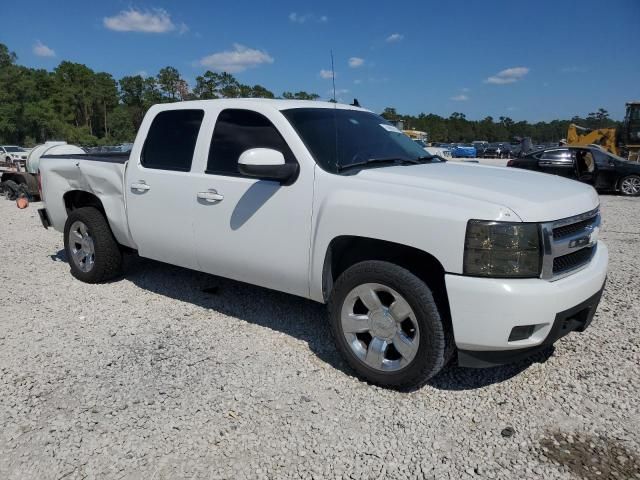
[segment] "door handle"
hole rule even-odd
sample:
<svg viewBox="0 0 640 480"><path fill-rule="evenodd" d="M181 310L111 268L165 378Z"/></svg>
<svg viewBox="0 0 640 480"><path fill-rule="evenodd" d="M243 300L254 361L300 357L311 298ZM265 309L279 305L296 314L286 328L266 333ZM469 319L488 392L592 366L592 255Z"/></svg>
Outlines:
<svg viewBox="0 0 640 480"><path fill-rule="evenodd" d="M197 197L198 199L213 203L222 201L224 198L224 196L213 189L208 190L210 191L200 192L197 193Z"/></svg>
<svg viewBox="0 0 640 480"><path fill-rule="evenodd" d="M142 191L146 191L150 190L151 187L141 180L140 182L131 184L130 186L132 190Z"/></svg>

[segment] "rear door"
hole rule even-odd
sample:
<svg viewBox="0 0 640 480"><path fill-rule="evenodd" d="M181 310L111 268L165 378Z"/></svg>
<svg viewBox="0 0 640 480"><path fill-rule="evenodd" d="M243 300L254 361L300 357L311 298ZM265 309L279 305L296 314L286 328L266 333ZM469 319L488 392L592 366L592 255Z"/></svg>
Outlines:
<svg viewBox="0 0 640 480"><path fill-rule="evenodd" d="M128 165L125 180L128 222L131 234L141 256L189 268L198 269L194 245L193 218L195 176L190 172L196 148L197 141L204 114L202 109L182 109L161 111L148 123L146 118L140 131L149 128L144 145L135 147Z"/></svg>
<svg viewBox="0 0 640 480"><path fill-rule="evenodd" d="M544 151L540 156L537 164L542 172L553 174L573 179L577 178L575 162L575 157L570 149L556 149Z"/></svg>
<svg viewBox="0 0 640 480"><path fill-rule="evenodd" d="M281 114L243 109L223 109L217 116L213 132L209 133L210 145L205 170L198 178L196 192L192 193L195 216L195 242L200 269L210 273L307 297L314 173L312 165L303 162L304 148L288 122ZM298 177L292 184L284 186L277 182L244 176L238 170L239 155L250 148L271 148L281 152L287 163L297 163L300 169ZM293 146L288 145L283 134L285 130L299 142ZM220 200L210 201L197 198L209 192L217 195Z"/></svg>

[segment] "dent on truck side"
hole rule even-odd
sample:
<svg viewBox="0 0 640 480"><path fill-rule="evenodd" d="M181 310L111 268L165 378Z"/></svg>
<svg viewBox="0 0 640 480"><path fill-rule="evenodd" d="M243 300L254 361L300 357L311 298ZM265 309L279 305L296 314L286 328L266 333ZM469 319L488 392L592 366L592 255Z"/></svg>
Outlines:
<svg viewBox="0 0 640 480"><path fill-rule="evenodd" d="M41 169L44 176L43 185L47 210L56 230L62 231L67 217L67 211L65 203L65 196L75 191L87 192L96 196L104 208L107 220L116 239L120 244L133 248L137 248L129 233L124 200L123 181L125 165L116 163L76 160L70 159L44 159Z"/></svg>

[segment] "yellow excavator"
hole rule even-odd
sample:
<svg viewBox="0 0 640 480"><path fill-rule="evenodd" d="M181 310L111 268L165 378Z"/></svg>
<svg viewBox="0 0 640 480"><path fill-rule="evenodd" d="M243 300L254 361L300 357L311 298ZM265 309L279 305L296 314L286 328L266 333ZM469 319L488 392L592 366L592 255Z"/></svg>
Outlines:
<svg viewBox="0 0 640 480"><path fill-rule="evenodd" d="M568 129L567 138L567 144L571 146L579 146L598 145L616 155L618 155L618 151L616 145L616 129L612 128L591 129L574 124L570 124Z"/></svg>
<svg viewBox="0 0 640 480"><path fill-rule="evenodd" d="M574 124L570 124L567 135L567 144L579 146L594 145L598 145L616 155L624 157L631 161L640 161L640 102L628 102L626 105L626 113L622 128L619 132L613 128L591 129L579 126Z"/></svg>

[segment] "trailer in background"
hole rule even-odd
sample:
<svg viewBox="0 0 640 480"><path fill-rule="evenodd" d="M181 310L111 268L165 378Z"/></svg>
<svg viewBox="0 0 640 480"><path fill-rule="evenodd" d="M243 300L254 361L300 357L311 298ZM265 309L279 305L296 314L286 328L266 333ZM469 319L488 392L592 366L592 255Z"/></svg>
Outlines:
<svg viewBox="0 0 640 480"><path fill-rule="evenodd" d="M4 195L8 200L15 200L21 197L25 197L29 200L35 200L39 199L39 194L38 181L37 177L40 159L44 155L58 155L79 154L86 153L83 149L77 146L68 144L61 141L49 141L45 143L37 146L30 151L27 156L26 161L14 162L8 167L11 169L3 171L0 177L0 195Z"/></svg>

